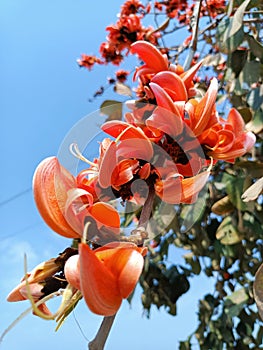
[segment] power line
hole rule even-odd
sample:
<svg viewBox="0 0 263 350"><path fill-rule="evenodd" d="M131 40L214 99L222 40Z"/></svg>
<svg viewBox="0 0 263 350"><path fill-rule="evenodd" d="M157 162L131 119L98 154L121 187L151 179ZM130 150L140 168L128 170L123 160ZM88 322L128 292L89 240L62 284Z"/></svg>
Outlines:
<svg viewBox="0 0 263 350"><path fill-rule="evenodd" d="M20 192L5 200L1 202L0 201L0 206L3 206L16 199L28 193L32 190L31 186L30 188L28 188Z"/></svg>
<svg viewBox="0 0 263 350"><path fill-rule="evenodd" d="M4 240L8 239L17 235L25 232L36 227L41 225L42 224L44 223L42 222L36 222L32 224L25 227L21 229L19 229L9 234L4 235L6 236L0 237L0 242L4 241Z"/></svg>

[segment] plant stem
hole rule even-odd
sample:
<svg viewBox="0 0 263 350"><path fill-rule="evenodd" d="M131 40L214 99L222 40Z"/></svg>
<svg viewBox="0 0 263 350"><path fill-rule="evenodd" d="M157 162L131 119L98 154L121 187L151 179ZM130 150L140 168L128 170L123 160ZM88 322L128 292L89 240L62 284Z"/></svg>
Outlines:
<svg viewBox="0 0 263 350"><path fill-rule="evenodd" d="M197 0L195 6L192 18L191 17L192 35L192 39L189 48L189 53L184 64L184 70L188 70L190 68L196 49L197 45L198 33L199 20L200 16L201 6L202 0Z"/></svg>
<svg viewBox="0 0 263 350"><path fill-rule="evenodd" d="M112 316L104 317L100 327L94 339L90 342L89 341L88 348L90 350L103 350L108 337L115 318L116 314ZM151 183L149 186L149 192L141 213L138 225L138 229L145 229L151 215L152 211L153 202L155 194L154 186ZM144 238L145 237L141 236L140 238L143 242Z"/></svg>
<svg viewBox="0 0 263 350"><path fill-rule="evenodd" d="M142 209L138 225L138 227L141 227L146 228L147 225L152 212L154 198L155 194L155 190L153 185L151 183L149 186L149 190L147 198Z"/></svg>
<svg viewBox="0 0 263 350"><path fill-rule="evenodd" d="M94 339L90 342L89 341L88 348L90 350L103 350L104 348L104 346L108 337L115 318L116 314L112 316L110 316L104 317L100 327Z"/></svg>

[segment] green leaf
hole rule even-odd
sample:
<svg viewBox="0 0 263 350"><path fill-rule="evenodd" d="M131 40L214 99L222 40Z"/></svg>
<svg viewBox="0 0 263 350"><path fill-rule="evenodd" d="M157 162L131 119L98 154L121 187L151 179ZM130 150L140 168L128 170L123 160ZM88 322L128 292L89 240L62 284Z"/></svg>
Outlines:
<svg viewBox="0 0 263 350"><path fill-rule="evenodd" d="M232 318L238 316L246 304L248 302L249 298L244 288L241 288L225 298L224 307L225 305L225 311L228 316Z"/></svg>
<svg viewBox="0 0 263 350"><path fill-rule="evenodd" d="M251 0L245 0L238 8L235 13L234 16L230 18L229 25L226 31L225 30L223 41L227 41L228 39L232 37L242 28L243 24L243 18L245 10L250 1Z"/></svg>
<svg viewBox="0 0 263 350"><path fill-rule="evenodd" d="M262 109L258 109L255 113L253 118L246 126L247 130L251 131L257 134L261 132L263 129L263 111Z"/></svg>
<svg viewBox="0 0 263 350"><path fill-rule="evenodd" d="M259 268L256 274L255 279L253 286L253 291L254 297L258 310L260 316L263 321L263 263Z"/></svg>
<svg viewBox="0 0 263 350"><path fill-rule="evenodd" d="M240 73L238 80L239 79L240 80L240 84L243 90L250 90L252 84L256 83L259 81L260 77L260 70L261 66L260 62L254 61L247 61L244 66L244 67Z"/></svg>
<svg viewBox="0 0 263 350"><path fill-rule="evenodd" d="M235 163L235 166L245 169L246 169L247 173L247 174L253 178L259 178L262 176L263 172L263 164L262 162L250 161L241 161Z"/></svg>
<svg viewBox="0 0 263 350"><path fill-rule="evenodd" d="M251 89L247 96L247 102L251 108L255 111L257 111L261 108L263 111L263 85L258 86L258 87Z"/></svg>
<svg viewBox="0 0 263 350"><path fill-rule="evenodd" d="M240 48L229 54L228 60L228 64L231 68L233 73L234 72L235 73L235 77L237 77L239 75L243 68L245 64L247 59L248 51L247 49Z"/></svg>
<svg viewBox="0 0 263 350"><path fill-rule="evenodd" d="M238 243L244 238L243 236L237 229L233 223L231 217L227 216L222 222L218 228L216 233L216 237L219 241L220 239L221 244L228 245L233 245Z"/></svg>
<svg viewBox="0 0 263 350"><path fill-rule="evenodd" d="M244 190L244 184L245 178L231 176L227 182L226 185L226 191L232 204L239 210L243 211L247 209L247 208L246 204L242 201L241 197Z"/></svg>
<svg viewBox="0 0 263 350"><path fill-rule="evenodd" d="M103 115L108 115L108 117L105 121L117 120L121 120L122 118L122 106L123 106L122 102L114 100L106 100L101 104L100 109L100 113Z"/></svg>
<svg viewBox="0 0 263 350"><path fill-rule="evenodd" d="M208 197L208 194L206 188L203 192L202 190L197 200L194 204L184 205L180 215L183 220L181 224L181 232L183 233L189 231L193 225L201 219L205 211L206 207L206 201Z"/></svg>
<svg viewBox="0 0 263 350"><path fill-rule="evenodd" d="M255 57L258 57L263 64L263 45L252 36L248 34L245 34L245 38L247 41L251 50Z"/></svg>
<svg viewBox="0 0 263 350"><path fill-rule="evenodd" d="M151 219L149 221L147 227L148 237L151 239L158 235L159 234L163 234L169 231L171 225L176 218L177 213L174 205L163 202L161 202L156 208Z"/></svg>
<svg viewBox="0 0 263 350"><path fill-rule="evenodd" d="M242 43L244 38L244 34L243 27L240 27L238 31L233 35L229 37L225 38L229 28L230 27L232 22L233 22L233 18L232 17L230 18L226 18L222 20L219 24L217 28L216 39L217 37L217 43L220 49L223 53L229 53L235 51L238 47Z"/></svg>

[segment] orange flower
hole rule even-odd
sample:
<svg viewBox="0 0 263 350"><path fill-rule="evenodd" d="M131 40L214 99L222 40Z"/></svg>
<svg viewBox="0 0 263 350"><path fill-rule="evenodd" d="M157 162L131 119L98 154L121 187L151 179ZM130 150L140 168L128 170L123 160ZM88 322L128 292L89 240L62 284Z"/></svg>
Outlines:
<svg viewBox="0 0 263 350"><path fill-rule="evenodd" d="M98 229L105 227L111 229L117 233L120 226L120 220L118 212L110 204L101 202L94 203L92 194L82 188L78 188L75 178L59 163L56 157L51 157L42 161L37 168L34 175L33 184L33 190L35 199L38 209L44 220L53 230L64 237L73 238L78 238L82 236L84 225L84 221L85 217L90 216L96 221Z"/></svg>
<svg viewBox="0 0 263 350"><path fill-rule="evenodd" d="M131 53L138 55L140 59L144 61L144 65L136 69L134 79L140 78L141 81L144 86L145 93L149 96L148 85L150 81L161 86L170 96L175 101L186 101L190 97L195 96L195 89L193 89L193 79L197 71L203 63L201 61L192 67L188 71L184 72L181 67L170 64L166 54L162 54L153 44L143 41L137 41L131 45Z"/></svg>
<svg viewBox="0 0 263 350"><path fill-rule="evenodd" d="M127 298L131 294L137 283L143 267L144 262L143 257L147 252L147 248L138 248L134 243L118 242L113 242L92 251L87 244L81 243L79 249L79 256L73 256L66 262L65 269L65 275L69 283L80 290L90 310L95 313L100 315L107 316L114 315L118 310L123 299Z"/></svg>
<svg viewBox="0 0 263 350"><path fill-rule="evenodd" d="M153 150L151 142L141 129L127 123L119 121L111 121L103 124L101 129L114 137L117 137L116 141L112 141L105 153L102 159L99 174L99 183L102 188L106 188L111 186L117 189L122 185L132 180L134 174L138 174L141 168L138 159L141 159L148 162L153 156Z"/></svg>
<svg viewBox="0 0 263 350"><path fill-rule="evenodd" d="M232 108L229 113L228 117L226 121L221 118L218 118L218 122L211 127L206 129L199 138L200 143L206 146L207 150L207 154L218 160L223 160L233 162L235 158L243 155L249 151L254 145L256 141L255 135L251 132L245 130L245 124L243 119L239 112L234 108Z"/></svg>
<svg viewBox="0 0 263 350"><path fill-rule="evenodd" d="M198 195L207 182L211 171L211 165L208 169L194 176L185 178L179 173L173 172L170 173L166 176L161 179L157 180L155 184L155 191L158 196L164 201L171 204L177 204L184 203L188 204L193 203L197 200Z"/></svg>

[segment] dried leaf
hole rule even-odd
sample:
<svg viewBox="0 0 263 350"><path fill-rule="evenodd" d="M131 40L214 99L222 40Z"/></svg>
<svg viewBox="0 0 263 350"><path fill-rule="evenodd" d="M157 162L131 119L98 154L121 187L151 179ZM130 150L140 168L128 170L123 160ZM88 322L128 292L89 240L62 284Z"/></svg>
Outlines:
<svg viewBox="0 0 263 350"><path fill-rule="evenodd" d="M160 25L159 26L159 27L147 33L146 37L148 38L153 34L160 31L164 31L168 26L170 21L170 19L168 16L165 21Z"/></svg>
<svg viewBox="0 0 263 350"><path fill-rule="evenodd" d="M243 193L241 199L245 202L256 200L261 193L262 193L263 189L263 177L262 177L259 179L252 185Z"/></svg>
<svg viewBox="0 0 263 350"><path fill-rule="evenodd" d="M229 198L229 196L226 196L222 198L221 199L214 203L211 209L212 212L218 215L226 215L231 213L234 209L234 207Z"/></svg>
<svg viewBox="0 0 263 350"><path fill-rule="evenodd" d="M131 97L132 96L132 92L131 88L127 85L119 82L116 82L114 87L114 91L119 94L122 95Z"/></svg>

